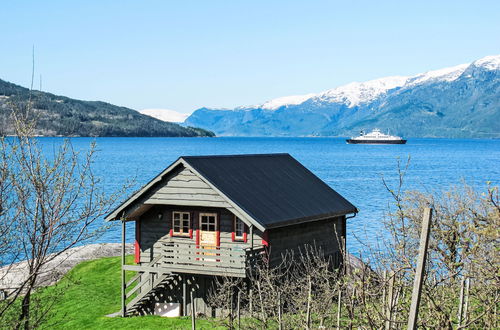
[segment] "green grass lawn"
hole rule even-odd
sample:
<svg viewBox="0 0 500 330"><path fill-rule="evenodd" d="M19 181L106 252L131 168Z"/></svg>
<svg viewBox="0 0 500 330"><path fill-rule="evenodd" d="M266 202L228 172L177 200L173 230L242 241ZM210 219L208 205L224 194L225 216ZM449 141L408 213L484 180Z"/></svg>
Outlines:
<svg viewBox="0 0 500 330"><path fill-rule="evenodd" d="M186 317L178 318L164 318L156 316L129 317L125 318L118 317L109 318L104 315L120 311L121 277L120 270L121 258L113 257L84 262L78 265L68 273L66 277L55 286L48 288L37 294L41 296L58 297L54 300L54 308L44 328L70 329L191 329L191 319ZM214 329L214 324L207 320L197 320L197 329Z"/></svg>

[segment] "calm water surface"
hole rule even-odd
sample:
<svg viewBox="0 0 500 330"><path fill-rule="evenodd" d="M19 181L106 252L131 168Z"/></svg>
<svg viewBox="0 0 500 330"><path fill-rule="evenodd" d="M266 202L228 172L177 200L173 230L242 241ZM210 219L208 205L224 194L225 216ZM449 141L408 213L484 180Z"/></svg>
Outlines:
<svg viewBox="0 0 500 330"><path fill-rule="evenodd" d="M239 154L246 153L289 153L357 207L360 211L356 217L348 221L348 248L353 253L359 253L364 247L353 237L361 236L365 242L374 243L383 230L380 222L384 215L391 200L382 183L382 175L395 186L397 178L397 159L404 161L411 155L411 160L405 188L424 190L441 190L465 180L469 184L479 188L485 188L487 180L498 186L500 174L500 140L450 139L410 139L406 145L347 145L344 139L332 138L96 138L98 152L94 168L96 174L102 178L105 189L110 192L115 190L129 178L136 177L138 187L146 183L181 155ZM113 226L98 242L119 242L121 233L119 226ZM74 148L83 150L87 148L93 139L89 138L72 138ZM61 143L62 138L41 138L42 143L49 150ZM132 241L132 231L129 229L129 240Z"/></svg>

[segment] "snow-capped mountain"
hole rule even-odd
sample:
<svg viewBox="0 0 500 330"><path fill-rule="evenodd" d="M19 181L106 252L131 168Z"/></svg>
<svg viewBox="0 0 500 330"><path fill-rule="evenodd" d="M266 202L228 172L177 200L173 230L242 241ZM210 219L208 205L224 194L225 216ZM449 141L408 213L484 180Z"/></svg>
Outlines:
<svg viewBox="0 0 500 330"><path fill-rule="evenodd" d="M357 133L358 129L389 128L394 133L410 136L476 137L500 137L500 67L500 55L485 57L469 64L464 64L411 76L399 76L387 77L364 82L355 82L315 94L310 94L277 98L255 106L244 106L229 110L222 110L202 108L196 111L186 120L186 124L194 125L213 130L219 135L270 136L346 136Z"/></svg>
<svg viewBox="0 0 500 330"><path fill-rule="evenodd" d="M189 116L189 114L181 113L178 112L173 110L165 109L144 109L139 111L141 113L145 115L147 115L166 122L181 123L185 121Z"/></svg>

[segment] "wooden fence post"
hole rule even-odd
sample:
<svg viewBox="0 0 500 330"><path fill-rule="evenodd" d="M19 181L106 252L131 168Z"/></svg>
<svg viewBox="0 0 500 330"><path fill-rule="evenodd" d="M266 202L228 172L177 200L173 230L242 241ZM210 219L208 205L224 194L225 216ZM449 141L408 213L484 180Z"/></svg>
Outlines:
<svg viewBox="0 0 500 330"><path fill-rule="evenodd" d="M261 309L262 317L263 320L265 325L267 326L267 319L264 308L263 301L262 293L260 283L261 282L257 281L257 285L259 292L260 305Z"/></svg>
<svg viewBox="0 0 500 330"><path fill-rule="evenodd" d="M191 291L190 294L191 310L192 326L192 330L195 330L196 328L196 311L195 307L193 291Z"/></svg>
<svg viewBox="0 0 500 330"><path fill-rule="evenodd" d="M231 288L229 308L229 328L232 329L233 329L233 325L234 321L233 316L233 312L234 294L234 290L235 289Z"/></svg>
<svg viewBox="0 0 500 330"><path fill-rule="evenodd" d="M383 314L385 313L386 309L386 294L387 288L386 290L387 274L387 270L384 270L383 273L382 277L383 279L383 283L382 300L382 304Z"/></svg>
<svg viewBox="0 0 500 330"><path fill-rule="evenodd" d="M241 329L241 314L240 310L241 306L240 307L241 301L241 293L238 289L237 298L237 315L238 329Z"/></svg>
<svg viewBox="0 0 500 330"><path fill-rule="evenodd" d="M468 320L468 308L469 300L470 282L470 278L466 278L465 283L465 294L464 299L463 316L463 320L464 324L467 324Z"/></svg>
<svg viewBox="0 0 500 330"><path fill-rule="evenodd" d="M432 213L432 208L425 208L423 217L418 257L413 289L412 293L412 297L408 321L407 328L410 330L417 329L418 313L419 306L420 302L422 285L424 280L427 253L430 230L431 225Z"/></svg>
<svg viewBox="0 0 500 330"><path fill-rule="evenodd" d="M308 295L307 302L306 321L306 329L311 329L311 309L312 291L312 282L310 276L308 279Z"/></svg>
<svg viewBox="0 0 500 330"><path fill-rule="evenodd" d="M391 271L389 274L389 284L387 296L387 300L385 328L387 330L391 329L392 323L393 302L394 298L394 281L395 273Z"/></svg>
<svg viewBox="0 0 500 330"><path fill-rule="evenodd" d="M250 317L253 318L253 289L250 288L249 291L249 303Z"/></svg>
<svg viewBox="0 0 500 330"><path fill-rule="evenodd" d="M458 326L459 328L462 324L463 311L464 295L465 284L465 280L466 279L462 278L461 283L459 301L459 306L457 318L458 320Z"/></svg>
<svg viewBox="0 0 500 330"><path fill-rule="evenodd" d="M281 296L281 292L278 292L278 324L279 330L281 330L283 329L282 324L282 307Z"/></svg>
<svg viewBox="0 0 500 330"><path fill-rule="evenodd" d="M182 316L186 316L188 315L187 310L187 276L185 275L181 275L182 283L182 293L183 297L182 306Z"/></svg>
<svg viewBox="0 0 500 330"><path fill-rule="evenodd" d="M341 305L342 291L340 285L339 288L338 296L337 313L337 329L340 329L341 323Z"/></svg>

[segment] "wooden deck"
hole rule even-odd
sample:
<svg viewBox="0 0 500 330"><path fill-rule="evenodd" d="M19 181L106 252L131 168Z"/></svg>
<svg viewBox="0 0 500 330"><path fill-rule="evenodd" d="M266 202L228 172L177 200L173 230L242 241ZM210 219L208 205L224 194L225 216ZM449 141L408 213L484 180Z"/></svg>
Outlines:
<svg viewBox="0 0 500 330"><path fill-rule="evenodd" d="M146 265L124 265L123 270L164 274L169 273L171 274L176 273L180 274L184 273L236 277L246 277L247 271L259 255L263 254L264 248L262 245L256 248L214 247L202 247L192 243L185 243L161 241L161 255L156 257L153 263L149 263Z"/></svg>

